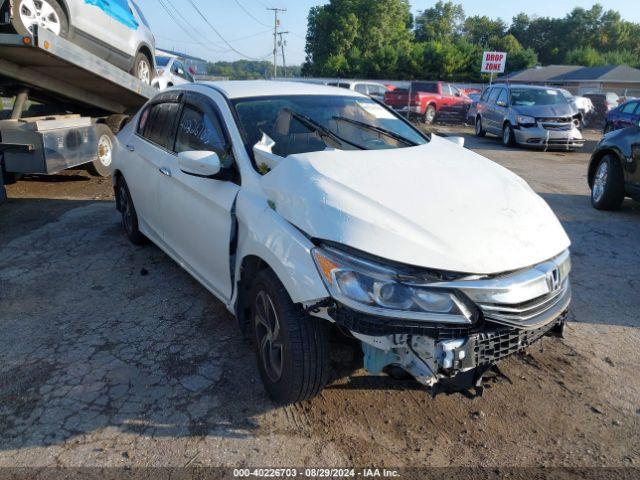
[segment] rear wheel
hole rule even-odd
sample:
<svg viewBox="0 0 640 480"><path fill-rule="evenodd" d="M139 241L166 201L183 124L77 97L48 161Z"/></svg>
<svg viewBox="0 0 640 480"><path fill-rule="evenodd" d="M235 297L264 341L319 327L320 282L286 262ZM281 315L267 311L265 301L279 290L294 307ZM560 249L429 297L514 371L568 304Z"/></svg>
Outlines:
<svg viewBox="0 0 640 480"><path fill-rule="evenodd" d="M140 52L135 56L134 65L131 74L140 80L144 84L150 85L152 80L154 76L151 63L147 56L144 53Z"/></svg>
<svg viewBox="0 0 640 480"><path fill-rule="evenodd" d="M594 208L601 210L616 210L620 208L624 200L624 174L620 163L617 158L610 154L607 154L601 159L596 169L591 188L591 201Z"/></svg>
<svg viewBox="0 0 640 480"><path fill-rule="evenodd" d="M61 37L67 37L69 30L69 22L63 9L57 0L17 0L14 5L14 15L11 21L11 26L15 32L21 35L33 35L36 26L41 29L46 29Z"/></svg>
<svg viewBox="0 0 640 480"><path fill-rule="evenodd" d="M310 316L304 313L301 308L292 302L285 288L273 272L269 270L263 270L258 273L251 289L250 295L252 335L261 377L268 393L272 400L281 404L290 404L311 398L319 393L327 383L329 372L329 350L328 325L325 320Z"/></svg>
<svg viewBox="0 0 640 480"><path fill-rule="evenodd" d="M147 243L147 239L143 233L139 230L138 217L126 182L121 175L118 179L116 186L116 206L122 217L122 224L129 239L134 245L142 245Z"/></svg>
<svg viewBox="0 0 640 480"><path fill-rule="evenodd" d="M106 124L96 124L94 128L95 130L97 142L97 157L89 166L90 173L96 176L107 177L112 174L112 162L113 148L115 141L115 137L111 129Z"/></svg>

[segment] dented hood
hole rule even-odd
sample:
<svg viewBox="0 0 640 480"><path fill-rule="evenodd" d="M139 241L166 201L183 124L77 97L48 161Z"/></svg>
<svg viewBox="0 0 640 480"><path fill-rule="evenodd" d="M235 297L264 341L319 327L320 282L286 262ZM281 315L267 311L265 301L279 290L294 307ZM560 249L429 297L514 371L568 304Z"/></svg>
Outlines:
<svg viewBox="0 0 640 480"><path fill-rule="evenodd" d="M558 220L546 203L519 177L488 159L434 135L429 143L421 146L399 149L354 151L332 150L288 156L260 179L267 197L282 217L312 237L336 242L387 259L410 265L468 273L491 274L530 266L555 256L568 247L570 242Z"/></svg>

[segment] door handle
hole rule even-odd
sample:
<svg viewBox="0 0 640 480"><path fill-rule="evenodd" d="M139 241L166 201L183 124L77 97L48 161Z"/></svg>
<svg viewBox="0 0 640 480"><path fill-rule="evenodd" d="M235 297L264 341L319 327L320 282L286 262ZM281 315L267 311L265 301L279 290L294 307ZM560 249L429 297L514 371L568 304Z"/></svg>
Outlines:
<svg viewBox="0 0 640 480"><path fill-rule="evenodd" d="M159 168L160 173L169 177L173 176L172 175L171 171L169 168L165 167L160 167L162 168Z"/></svg>
<svg viewBox="0 0 640 480"><path fill-rule="evenodd" d="M127 150L131 152L135 151L135 147L131 144L127 144L126 146Z"/></svg>

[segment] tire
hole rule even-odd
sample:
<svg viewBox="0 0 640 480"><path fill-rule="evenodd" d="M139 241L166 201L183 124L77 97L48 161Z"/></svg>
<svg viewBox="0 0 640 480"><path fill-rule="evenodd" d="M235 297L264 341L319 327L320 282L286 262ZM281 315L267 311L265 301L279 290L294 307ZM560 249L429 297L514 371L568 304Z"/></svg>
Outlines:
<svg viewBox="0 0 640 480"><path fill-rule="evenodd" d="M482 120L480 116L478 116L475 121L475 135L478 137L483 137L486 135L486 131L483 128L482 124Z"/></svg>
<svg viewBox="0 0 640 480"><path fill-rule="evenodd" d="M150 85L155 75L153 68L150 61L146 55L142 52L138 52L135 58L133 67L130 73L138 79L143 83Z"/></svg>
<svg viewBox="0 0 640 480"><path fill-rule="evenodd" d="M425 113L423 117L423 123L428 124L426 125L433 123L435 119L436 115L436 109L434 105L428 105L426 109Z"/></svg>
<svg viewBox="0 0 640 480"><path fill-rule="evenodd" d="M512 147L516 145L515 136L513 128L509 123L505 123L503 127L502 134L502 142L505 147Z"/></svg>
<svg viewBox="0 0 640 480"><path fill-rule="evenodd" d="M612 154L608 154L603 156L596 167L591 186L591 202L593 207L599 210L619 210L625 198L624 183L624 173L619 159Z"/></svg>
<svg viewBox="0 0 640 480"><path fill-rule="evenodd" d="M111 130L114 135L117 135L122 129L130 120L130 116L123 114L113 114L106 118L105 123Z"/></svg>
<svg viewBox="0 0 640 480"><path fill-rule="evenodd" d="M122 225L130 241L135 245L143 245L148 242L147 238L139 229L137 213L126 182L122 176L120 176L117 181L116 188L116 208L121 212L122 218Z"/></svg>
<svg viewBox="0 0 640 480"><path fill-rule="evenodd" d="M113 165L113 161L112 157L113 153L113 149L116 139L111 129L105 124L99 123L94 126L98 148L98 156L88 167L89 172L94 176L107 177L112 174Z"/></svg>
<svg viewBox="0 0 640 480"><path fill-rule="evenodd" d="M251 333L261 378L270 397L276 404L290 404L309 399L315 396L325 387L328 380L330 368L329 357L329 326L325 320L306 315L299 306L293 304L286 290L275 274L266 268L258 273L250 291L249 297L251 316Z"/></svg>
<svg viewBox="0 0 640 480"><path fill-rule="evenodd" d="M25 0L16 0L14 8L14 15L11 21L11 26L15 33L22 35L33 35L33 25L38 25L39 28L45 28L64 38L68 37L69 29L69 21L65 12L58 0L39 0L37 4L33 2L29 2ZM40 8L36 7L40 4Z"/></svg>

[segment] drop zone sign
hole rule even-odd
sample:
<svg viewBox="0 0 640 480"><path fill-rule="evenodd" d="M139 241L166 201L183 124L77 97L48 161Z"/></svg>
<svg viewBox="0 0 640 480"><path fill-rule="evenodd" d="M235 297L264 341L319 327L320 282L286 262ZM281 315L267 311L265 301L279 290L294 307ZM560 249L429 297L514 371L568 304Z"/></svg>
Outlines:
<svg viewBox="0 0 640 480"><path fill-rule="evenodd" d="M481 71L483 73L503 73L505 69L507 53L505 52L484 52L483 57Z"/></svg>

